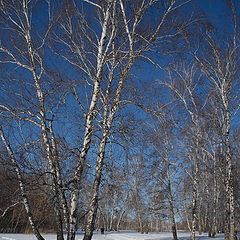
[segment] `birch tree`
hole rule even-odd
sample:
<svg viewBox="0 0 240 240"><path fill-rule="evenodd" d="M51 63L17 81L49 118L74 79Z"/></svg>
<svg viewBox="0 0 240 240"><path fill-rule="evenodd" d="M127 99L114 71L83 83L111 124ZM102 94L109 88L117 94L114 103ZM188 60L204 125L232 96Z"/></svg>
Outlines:
<svg viewBox="0 0 240 240"><path fill-rule="evenodd" d="M198 194L199 172L199 165L201 161L202 148L201 144L202 140L201 133L201 120L200 107L195 92L200 76L195 64L188 64L180 63L179 66L174 67L168 71L169 77L169 81L164 83L174 94L186 111L190 118L193 127L192 128L193 132L191 133L193 137L193 141L191 145L189 154L187 158L192 162L192 172L187 171L192 181L192 215L191 238L194 240L195 238L197 224L198 200Z"/></svg>
<svg viewBox="0 0 240 240"><path fill-rule="evenodd" d="M159 17L158 23L149 33L143 34L141 31L141 27L147 15L149 9L156 7L156 1L142 1L133 3L132 10L128 15L127 10L130 3L122 1L111 1L98 3L89 1L85 2L98 12L100 29L96 29L91 26L81 12L78 15L85 25L79 26L80 32L74 33L73 25L75 17L72 9L79 7L76 5L67 4L64 9L64 19L60 27L65 33L65 39L59 37L56 31L55 40L66 46L68 50L74 54L75 58L70 57L65 54L64 58L79 69L84 73L92 88L89 103L85 109L85 127L83 140L80 157L75 170L74 177L74 190L72 191L70 216L71 230L73 238L77 227L77 212L79 196L79 187L81 180L82 173L91 144L96 119L98 115L98 104L102 106L101 124L102 134L99 146L95 178L93 185L93 193L88 210L86 230L84 239L91 239L96 216L99 187L101 179L106 144L110 134L115 115L120 106L121 96L125 82L133 66L137 59L142 57L152 61L144 53L148 51L154 41L158 40L158 36L161 30L165 28L168 17L188 2L171 1L164 5L163 11ZM171 36L170 32L164 31L163 38ZM177 35L180 29L175 29L174 35ZM75 91L75 98L79 99L77 91ZM89 44L88 48L85 47L85 43Z"/></svg>
<svg viewBox="0 0 240 240"><path fill-rule="evenodd" d="M207 37L207 42L211 52L212 56L211 60L204 60L198 56L195 56L197 61L200 65L203 71L214 86L215 90L218 95L218 99L219 103L218 109L219 121L221 121L222 135L222 141L225 157L225 188L227 200L226 201L226 209L225 232L225 239L235 239L235 220L234 213L235 211L233 179L233 164L231 146L231 120L233 116L232 108L231 103L232 93L232 89L237 73L237 69L238 61L236 56L237 52L237 40L235 36L233 39L227 43L226 49L219 48L217 43L209 34Z"/></svg>
<svg viewBox="0 0 240 240"><path fill-rule="evenodd" d="M6 148L10 158L13 166L14 166L15 172L17 176L18 181L23 203L28 216L28 219L31 226L32 230L34 234L38 240L44 240L44 239L40 233L34 221L31 208L29 204L29 202L25 188L23 177L21 171L19 167L13 151L11 146L7 140L3 131L2 126L0 129L0 136Z"/></svg>
<svg viewBox="0 0 240 240"><path fill-rule="evenodd" d="M87 222L84 240L91 239L92 233L94 226L94 221L97 209L97 201L102 171L105 150L106 148L106 143L109 136L114 117L119 108L120 104L121 96L125 82L130 72L132 67L137 59L145 56L144 54L155 40L168 17L172 11L180 7L174 0L168 6L167 4L162 16L161 16L158 24L150 37L142 34L138 32L138 28L144 16L146 11L154 5L153 0L146 3L144 1L140 4L135 6L132 18L128 19L126 14L127 4L122 1L120 1L119 11L122 18L122 22L128 42L125 49L127 48L126 55L115 60L119 53L119 49L115 52L116 46L112 46L113 51L112 54L113 58L109 74L107 87L105 93L101 91L100 99L103 105L102 138L100 142L97 162L96 173L93 188L93 197L90 203L90 210L87 216ZM115 92L112 96L112 102L110 98L111 91L111 85L113 80L117 81L117 86ZM114 71L118 66L120 64L119 75L114 75ZM118 6L114 6L116 11ZM138 14L134 15L137 11ZM116 35L117 40L118 35Z"/></svg>
<svg viewBox="0 0 240 240"><path fill-rule="evenodd" d="M166 199L163 198L163 202L158 204L164 204L165 201L167 201L167 210L168 208L167 214L169 217L172 232L174 240L178 239L177 235L177 231L175 209L176 211L175 204L175 196L174 191L175 193L174 184L174 175L176 167L177 163L173 159L174 157L172 153L173 147L173 138L172 136L173 122L167 118L166 114L162 111L155 110L154 116L157 120L157 124L154 128L150 141L154 140L154 142L149 142L153 147L156 157L161 159L155 160L153 166L153 177L156 182L156 190L158 189L157 185L163 186L163 190L159 193L165 195ZM158 193L155 194L158 195Z"/></svg>
<svg viewBox="0 0 240 240"><path fill-rule="evenodd" d="M13 36L12 45L9 46L6 41L1 41L0 50L4 57L0 61L3 64L10 64L14 65L31 76L33 87L36 94L37 107L36 112L32 112L31 110L25 109L19 111L10 106L1 104L1 109L16 118L33 124L39 128L41 133L43 144L51 172L52 184L52 192L54 196L54 205L57 228L57 239L63 240L63 232L61 214L62 205L66 214L67 210L66 201L63 190L59 187L62 186L61 174L57 157L57 152L55 142L54 135L47 119L46 98L43 88L43 82L45 77L44 60L42 56L41 51L44 47L46 39L52 24L51 6L50 1L46 3L49 8L48 12L49 16L47 27L41 39L40 42L36 40L35 35L33 37L32 14L32 9L34 6L34 2L24 1L15 2L9 1L3 1L2 4L1 13L8 26L7 30L14 35ZM14 37L19 37L19 42L15 41Z"/></svg>

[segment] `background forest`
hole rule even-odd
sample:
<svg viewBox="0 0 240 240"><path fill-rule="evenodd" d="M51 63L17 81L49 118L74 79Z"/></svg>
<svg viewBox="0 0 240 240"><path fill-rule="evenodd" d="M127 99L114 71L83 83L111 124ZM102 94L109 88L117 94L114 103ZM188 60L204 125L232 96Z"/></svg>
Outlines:
<svg viewBox="0 0 240 240"><path fill-rule="evenodd" d="M57 232L57 240L63 240L65 233L68 240L74 240L77 231L84 229L84 240L91 240L94 229L119 230L130 229L142 232L157 231L172 231L173 239L177 240L177 230L189 230L193 240L197 231L209 233L209 237L215 237L216 233L223 232L226 240L235 240L240 218L240 183L238 177L240 173L239 151L240 147L240 123L239 119L240 89L239 73L240 69L240 4L238 0L131 0L58 0L0 0L0 232L33 232L38 240L44 240L41 232Z"/></svg>

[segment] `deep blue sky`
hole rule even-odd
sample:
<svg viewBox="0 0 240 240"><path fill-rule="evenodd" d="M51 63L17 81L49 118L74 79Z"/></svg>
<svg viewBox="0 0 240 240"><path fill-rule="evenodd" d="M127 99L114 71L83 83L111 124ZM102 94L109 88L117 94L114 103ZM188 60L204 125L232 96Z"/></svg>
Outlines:
<svg viewBox="0 0 240 240"><path fill-rule="evenodd" d="M230 12L225 0L193 0L188 7L184 7L183 14L187 14L191 15L193 11L203 16L205 13L207 18L216 25L219 35L231 32L230 17ZM69 95L66 101L67 111L64 110L65 106L61 109L55 109L57 117L59 117L58 121L54 126L60 136L64 137L68 142L74 146L78 146L79 142L81 142L81 135L76 135L78 128L82 128L85 122L80 120L83 115L78 113L79 108L72 96ZM132 72L136 77L134 78L135 86L142 90L142 86L152 84L164 77L163 71L148 63L141 63L133 69ZM57 70L60 78L67 79L73 81L77 81L82 77L76 69L71 67L59 56L52 54L49 49L46 49L46 59L49 69L53 69ZM34 8L33 21L33 26L40 35L44 30L44 26L46 23L47 16L46 9L46 5L45 1L38 1L36 7ZM14 76L18 78L21 74L25 78L31 80L27 73L9 65L8 69L2 68L2 78ZM141 119L146 117L146 114L141 110L133 106L129 106L126 110L122 110L121 113L132 112L136 117ZM91 18L94 23L94 13L87 3L81 3L86 10L86 14L88 18ZM163 91L160 97L162 102L168 102L168 93L164 90L159 89L159 92ZM156 57L160 59L159 62L164 65L166 57L160 55ZM1 101L6 101L7 99L3 97L4 93L4 90L0 90L1 95L0 98ZM64 90L60 89L59 95L56 97L60 98ZM19 92L20 88L15 84L15 90ZM84 89L78 89L80 94L84 92ZM14 105L16 103L16 99L11 99ZM25 126L27 135L29 133L27 130L28 126ZM3 34L1 34L2 40L5 38ZM57 1L53 2L57 5ZM81 98L84 100L85 96ZM237 9L239 13L239 8L237 8ZM239 2L236 0L235 3Z"/></svg>

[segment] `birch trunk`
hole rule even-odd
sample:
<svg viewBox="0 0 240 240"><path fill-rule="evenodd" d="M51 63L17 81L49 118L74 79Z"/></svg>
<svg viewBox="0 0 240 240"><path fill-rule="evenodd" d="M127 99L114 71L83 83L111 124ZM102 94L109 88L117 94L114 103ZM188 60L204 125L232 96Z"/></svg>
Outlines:
<svg viewBox="0 0 240 240"><path fill-rule="evenodd" d="M217 187L216 170L216 158L214 153L213 162L214 166L213 167L213 182L214 180L213 187L213 216L212 233L212 237L215 237L217 232L217 209L218 195L217 191L218 191Z"/></svg>
<svg viewBox="0 0 240 240"><path fill-rule="evenodd" d="M110 105L110 91L112 80L112 74L110 74L109 79L109 84L107 89L105 98L106 100L104 104L103 123L103 133L99 148L97 162L96 173L94 182L93 187L93 191L92 196L89 207L89 211L87 215L87 221L85 229L84 240L91 240L93 233L94 225L97 211L98 199L99 189L101 178L106 144L112 124L114 116L119 107L122 89L123 89L124 82L130 69L132 68L134 58L131 56L125 68L121 74L119 80L116 91L114 95L115 97L113 101L112 105ZM109 109L110 106L110 111Z"/></svg>
<svg viewBox="0 0 240 240"><path fill-rule="evenodd" d="M54 160L53 162L55 167L53 168L56 169L55 176L56 174L57 185L59 188L60 198L63 211L64 223L65 227L67 231L67 240L69 237L69 227L70 229L69 220L69 211L67 201L63 187L63 182L61 174L58 156L58 152L55 138L54 133L52 128L52 124L50 124L49 130L51 142L53 158Z"/></svg>
<svg viewBox="0 0 240 240"><path fill-rule="evenodd" d="M86 217L86 223L85 232L83 240L91 240L93 234L94 226L97 210L98 200L99 188L101 179L103 164L103 162L105 151L106 142L108 137L108 132L109 131L105 130L100 144L97 162L96 170L96 174L95 179L93 185L93 191L92 196L89 207L88 213Z"/></svg>
<svg viewBox="0 0 240 240"><path fill-rule="evenodd" d="M197 129L196 140L195 152L194 161L194 169L193 178L192 197L192 220L191 235L191 239L194 240L195 240L196 233L197 217L197 209L198 191L198 175L199 171L198 167L199 157L199 145L200 135L198 127L199 125L198 120L194 121L195 117L194 116L193 121ZM197 120L197 115L196 118Z"/></svg>
<svg viewBox="0 0 240 240"><path fill-rule="evenodd" d="M120 214L120 215L117 222L117 225L116 228L118 232L120 227L121 221L125 212L125 210L123 210Z"/></svg>
<svg viewBox="0 0 240 240"><path fill-rule="evenodd" d="M111 211L110 221L109 228L111 232L113 229L113 225L114 215L114 211L116 199L116 197L114 194L113 199L113 205Z"/></svg>
<svg viewBox="0 0 240 240"><path fill-rule="evenodd" d="M59 196L60 198L58 182L60 181L57 176L60 176L59 169L56 168L56 164L51 153L51 145L49 141L47 124L46 121L46 113L44 100L44 96L39 82L40 80L37 76L36 72L36 67L34 61L34 56L31 41L30 35L26 34L26 40L28 44L29 50L29 54L31 62L32 68L32 72L34 80L36 90L39 103L39 107L41 118L41 125L42 137L44 146L52 175L53 183L52 188L54 195L54 209L56 222L57 232L57 240L64 240L63 233L61 214L60 208L61 206Z"/></svg>
<svg viewBox="0 0 240 240"><path fill-rule="evenodd" d="M184 202L184 206L186 217L188 229L191 233L191 226L190 221L188 216L187 207L185 203Z"/></svg>
<svg viewBox="0 0 240 240"><path fill-rule="evenodd" d="M225 97L224 101L225 111L224 128L225 132L226 162L226 176L225 180L226 188L226 199L227 197L226 204L226 209L225 230L225 239L228 240L235 240L235 218L234 213L235 209L234 202L234 195L233 182L232 163L232 159L230 145L230 115L227 106L229 105Z"/></svg>
<svg viewBox="0 0 240 240"><path fill-rule="evenodd" d="M144 233L143 229L143 225L141 215L139 212L138 215L139 227L139 231L142 233Z"/></svg>
<svg viewBox="0 0 240 240"><path fill-rule="evenodd" d="M74 175L74 180L73 191L71 195L70 206L70 227L69 240L75 240L75 233L77 229L77 214L80 186L81 177L83 172L85 162L88 151L90 147L92 137L93 125L93 121L95 117L96 113L96 107L99 95L101 78L103 69L104 57L103 48L105 43L107 32L107 27L109 20L110 12L110 8L111 4L109 3L108 7L105 14L104 22L103 22L101 38L99 42L98 50L97 63L96 75L96 79L94 79L94 86L91 100L87 116L86 117L86 125L84 137L83 141L83 145L78 163Z"/></svg>
<svg viewBox="0 0 240 240"><path fill-rule="evenodd" d="M105 152L106 144L109 134L109 130L111 127L114 116L118 108L121 94L121 91L123 87L123 83L130 66L128 64L127 73L125 70L119 81L119 83L115 94L115 98L111 109L109 115L106 114L108 114L109 100L110 89L107 90L106 97L107 102L104 106L103 127L103 135L100 144L98 154L97 162L95 179L93 185L93 191L92 196L89 207L89 211L87 215L87 221L85 229L84 239L82 240L91 240L93 232L94 226L97 210L98 200L99 188L101 179L103 164L104 156ZM110 77L110 81L112 81L111 79ZM129 62L132 63L132 61Z"/></svg>
<svg viewBox="0 0 240 240"><path fill-rule="evenodd" d="M23 202L28 218L29 223L32 229L33 233L36 237L39 240L44 240L44 239L40 233L34 221L31 209L26 192L24 184L22 175L19 167L12 149L5 136L3 131L1 127L0 128L0 135L3 142L6 148L9 155L15 171L17 176L18 181L21 194Z"/></svg>
<svg viewBox="0 0 240 240"><path fill-rule="evenodd" d="M199 235L202 235L203 227L203 221L201 212L198 210L198 231ZM201 209L201 200L200 199L199 203L200 201L198 209Z"/></svg>
<svg viewBox="0 0 240 240"><path fill-rule="evenodd" d="M167 174L168 180L168 187L169 199L169 203L170 217L172 228L171 226L173 236L173 240L177 240L178 239L177 235L177 231L175 219L174 206L174 201L172 191L172 187L170 173L170 164L168 164L168 170Z"/></svg>
<svg viewBox="0 0 240 240"><path fill-rule="evenodd" d="M176 240L178 239L177 235L177 231L175 219L174 208L172 201L170 201L170 216L172 227L171 226L173 237L173 239Z"/></svg>
<svg viewBox="0 0 240 240"><path fill-rule="evenodd" d="M28 8L28 2L23 0L23 11L26 23L26 29L24 34L28 49L28 54L31 67L31 71L33 78L39 104L39 111L41 118L41 130L43 142L45 150L49 164L52 175L53 184L52 189L54 196L54 209L56 222L57 232L57 240L64 240L63 234L63 230L61 213L60 194L58 182L61 180L59 179L60 174L59 169L56 168L56 163L54 163L54 157L52 153L51 145L50 140L48 134L48 129L47 125L46 116L45 101L43 92L40 83L40 77L37 73L37 64L35 60L35 52L33 48L32 41L30 33L31 26L29 21ZM42 65L41 67L40 67L43 72Z"/></svg>
<svg viewBox="0 0 240 240"><path fill-rule="evenodd" d="M195 240L196 230L197 213L197 180L195 174L194 175L193 183L192 198L192 218L191 235L191 239L194 240Z"/></svg>
<svg viewBox="0 0 240 240"><path fill-rule="evenodd" d="M41 121L36 125L40 126L43 141L43 145L47 158L50 168L52 174L51 179L53 182L53 186L52 191L55 199L54 204L55 213L56 217L56 221L58 228L58 239L63 240L63 235L61 229L61 217L60 204L55 204L58 202L59 198L57 181L56 176L56 170L54 167L54 161L52 157L50 139L49 141L47 122L46 117L46 113L44 95L41 86L41 78L44 72L43 66L43 62L41 57L38 53L38 49L34 49L31 34L32 29L31 22L31 18L30 1L24 0L19 2L18 17L20 23L18 25L21 35L25 37L26 49L22 50L22 54L26 54L25 58L28 62L28 64L23 64L19 63L15 57L11 54L17 65L19 65L29 71L33 79L38 103L38 108L40 117L37 118ZM16 22L12 19L9 19L14 23ZM44 40L41 44L44 45ZM36 121L29 121L34 123Z"/></svg>

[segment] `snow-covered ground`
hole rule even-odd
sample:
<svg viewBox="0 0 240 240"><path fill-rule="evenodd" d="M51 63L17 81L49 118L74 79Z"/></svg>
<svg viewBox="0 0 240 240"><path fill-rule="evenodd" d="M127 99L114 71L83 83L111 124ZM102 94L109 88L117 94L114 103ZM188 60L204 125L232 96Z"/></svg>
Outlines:
<svg viewBox="0 0 240 240"><path fill-rule="evenodd" d="M110 232L103 235L99 233L95 233L93 237L93 240L172 240L172 233L166 233L168 232L143 234L134 232ZM33 235L27 234L1 234L0 232L0 240L36 240L36 239ZM184 232L179 232L178 235L179 240L188 240L190 237L190 233ZM56 235L52 234L46 234L42 235L44 236L46 240L56 240ZM202 234L201 236L197 235L196 239L199 240L209 240L209 239L206 234ZM216 236L215 240L223 240L224 238L223 234ZM77 235L76 240L82 240L83 236L84 235L81 234Z"/></svg>

